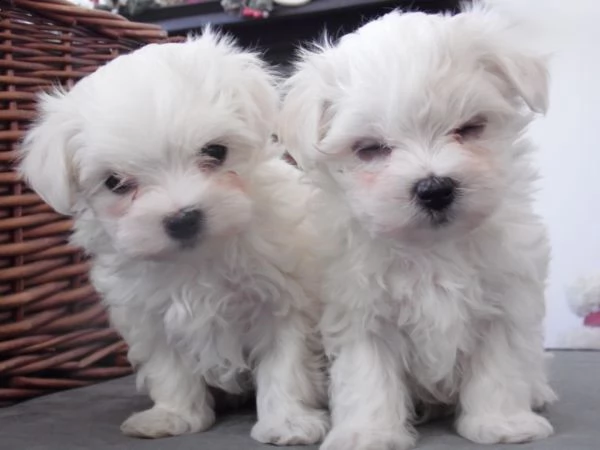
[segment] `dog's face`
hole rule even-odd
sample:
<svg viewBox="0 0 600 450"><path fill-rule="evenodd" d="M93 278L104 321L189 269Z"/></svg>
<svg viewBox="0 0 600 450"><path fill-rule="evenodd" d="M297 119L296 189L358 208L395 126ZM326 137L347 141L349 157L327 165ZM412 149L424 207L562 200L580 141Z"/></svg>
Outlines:
<svg viewBox="0 0 600 450"><path fill-rule="evenodd" d="M531 111L544 111L546 107L546 71L540 60L520 53L503 39L503 30L495 29L495 19L483 11L469 11L453 17L394 12L364 26L355 33L346 36L336 45L305 53L296 73L288 80L280 136L300 165L325 184L325 188L347 204L353 216L374 236L383 235L407 241L418 241L463 233L478 226L496 210L519 155L514 144L531 118Z"/></svg>
<svg viewBox="0 0 600 450"><path fill-rule="evenodd" d="M271 135L277 109L277 95L270 76L256 56L238 51L227 41L208 34L196 40L181 44L152 45L130 55L119 58L82 81L69 92L46 96L41 103L41 118L25 139L21 169L32 187L59 212L76 215L89 228L89 222L102 229L116 251L132 257L152 258L195 247L203 242L230 236L244 230L251 219L253 203L246 181L258 163L270 157L267 143Z"/></svg>

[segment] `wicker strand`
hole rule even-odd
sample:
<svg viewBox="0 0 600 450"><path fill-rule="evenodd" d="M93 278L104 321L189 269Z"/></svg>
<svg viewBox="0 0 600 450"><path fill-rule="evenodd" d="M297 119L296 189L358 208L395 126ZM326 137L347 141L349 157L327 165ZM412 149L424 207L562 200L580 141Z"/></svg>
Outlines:
<svg viewBox="0 0 600 450"><path fill-rule="evenodd" d="M0 405L6 405L57 390L82 386L98 381L129 374L132 370L126 359L126 347L115 332L109 328L106 313L88 280L89 264L79 250L67 242L73 221L57 214L23 183L14 166L18 158L18 145L31 121L36 119L36 94L57 84L69 87L115 57L150 43L165 41L166 33L157 26L130 22L122 17L104 11L84 9L64 0L0 0Z"/></svg>

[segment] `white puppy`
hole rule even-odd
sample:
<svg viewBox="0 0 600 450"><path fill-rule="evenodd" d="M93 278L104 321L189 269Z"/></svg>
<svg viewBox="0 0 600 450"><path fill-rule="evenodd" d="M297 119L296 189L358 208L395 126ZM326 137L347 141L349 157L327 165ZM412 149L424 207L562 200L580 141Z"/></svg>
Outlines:
<svg viewBox="0 0 600 450"><path fill-rule="evenodd" d="M331 399L333 428L322 448L328 450L399 450L414 446L417 414L445 404L457 412L457 430L462 436L479 443L522 442L549 436L553 430L548 421L532 410L555 399L546 379L542 338L544 291L549 252L545 230L532 209L532 183L537 176L530 163L531 145L521 138L534 113L547 110L547 74L543 61L511 44L510 32L493 13L478 6L455 16L392 12L342 38L339 43L304 52L294 75L288 81L282 116L281 139L295 158L322 190L316 208L325 241L331 242L324 292L325 309L322 327L326 350L333 361Z"/></svg>
<svg viewBox="0 0 600 450"><path fill-rule="evenodd" d="M314 294L314 235L305 219L309 187L300 183L298 170L284 162L271 140L279 101L272 77L256 55L240 51L228 40L207 32L200 38L179 44L152 45L114 60L77 84L70 92L49 94L41 99L41 118L24 139L21 169L32 187L57 211L75 216L74 242L84 248L92 257L91 280L108 306L112 322L130 346L129 358L139 368L138 382L147 387L155 407L132 416L121 426L124 433L148 438L206 430L214 423L213 399L207 387L215 387L234 394L245 392L256 382L258 421L251 433L256 440L276 444L301 444L318 442L327 430L326 414L320 409L326 396L316 334L319 311Z"/></svg>

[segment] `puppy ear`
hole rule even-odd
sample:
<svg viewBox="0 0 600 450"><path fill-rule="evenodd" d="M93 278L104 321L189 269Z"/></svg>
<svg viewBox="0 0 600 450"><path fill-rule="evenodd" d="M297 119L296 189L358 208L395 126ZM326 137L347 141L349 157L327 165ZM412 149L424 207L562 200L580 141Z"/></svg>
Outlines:
<svg viewBox="0 0 600 450"><path fill-rule="evenodd" d="M21 158L19 166L19 171L30 186L41 198L59 213L67 215L71 215L74 202L74 171L72 159L72 150L70 142L77 132L78 128L72 115L68 113L65 107L65 93L59 89L52 93L43 95L39 98L38 107L40 118L27 133L20 147Z"/></svg>
<svg viewBox="0 0 600 450"><path fill-rule="evenodd" d="M489 55L485 58L488 71L496 76L506 83L514 93L524 101L531 111L543 114L547 112L548 107L549 87L549 79L546 62L543 58L536 56L523 54L515 52L502 52L505 54L499 54Z"/></svg>
<svg viewBox="0 0 600 450"><path fill-rule="evenodd" d="M277 116L279 109L279 96L277 88L277 78L258 54L241 48L232 36L215 31L210 25L204 28L200 36L190 36L187 41L192 44L192 48L199 46L216 51L227 61L226 69L230 75L239 77L236 83L237 87L235 94L240 100L240 113L249 124L250 129L259 131L260 145L266 145L275 131Z"/></svg>
<svg viewBox="0 0 600 450"><path fill-rule="evenodd" d="M497 77L508 87L513 95L523 100L531 111L539 113L546 113L548 108L549 86L549 78L546 59L537 53L527 40L532 32L533 23L522 18L518 18L498 2L489 0L477 0L469 2L465 2L461 5L462 13L453 18L461 23L456 29L465 30L470 30L479 37L476 42L475 52L479 55L483 63L485 70Z"/></svg>
<svg viewBox="0 0 600 450"><path fill-rule="evenodd" d="M249 102L243 102L246 107L246 115L252 122L252 129L261 130L261 140L263 140L263 145L270 140L275 131L280 100L277 88L278 80L262 60L257 55L250 53L240 53L239 57L242 58L242 67L240 72L244 77L244 81L240 84L244 91L243 95L249 96Z"/></svg>
<svg viewBox="0 0 600 450"><path fill-rule="evenodd" d="M298 163L298 165L306 170L312 166L317 155L319 144L326 136L330 128L334 113L330 95L331 85L330 74L334 73L329 68L328 63L322 55L326 48L320 48L315 51L304 51L301 62L296 66L296 71L284 84L285 95L279 121L278 132L279 137L285 147Z"/></svg>

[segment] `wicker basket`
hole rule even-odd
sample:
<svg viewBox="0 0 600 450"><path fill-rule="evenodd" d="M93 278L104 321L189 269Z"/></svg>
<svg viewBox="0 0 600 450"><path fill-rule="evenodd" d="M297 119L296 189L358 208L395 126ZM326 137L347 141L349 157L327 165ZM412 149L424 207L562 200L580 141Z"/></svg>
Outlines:
<svg viewBox="0 0 600 450"><path fill-rule="evenodd" d="M88 264L77 249L66 243L72 222L55 213L22 183L13 169L17 145L30 120L35 117L35 92L58 83L69 86L113 58L148 43L165 40L165 33L158 27L130 22L121 17L102 11L82 9L62 0L0 0L0 405L6 405L54 391L91 384L103 380L128 374L131 370L125 355L126 347L117 334L109 328L105 312L87 279Z"/></svg>

